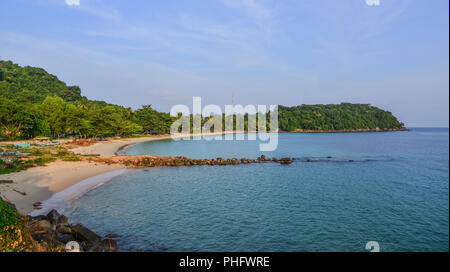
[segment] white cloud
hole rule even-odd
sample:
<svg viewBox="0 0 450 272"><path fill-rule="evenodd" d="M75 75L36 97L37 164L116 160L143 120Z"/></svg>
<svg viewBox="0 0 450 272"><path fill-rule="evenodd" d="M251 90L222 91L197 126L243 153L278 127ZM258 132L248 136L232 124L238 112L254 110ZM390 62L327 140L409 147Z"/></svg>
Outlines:
<svg viewBox="0 0 450 272"><path fill-rule="evenodd" d="M221 0L221 2L230 7L235 8L242 8L246 10L248 14L252 16L257 18L261 18L270 17L272 14L271 10L267 8L262 4L256 0Z"/></svg>
<svg viewBox="0 0 450 272"><path fill-rule="evenodd" d="M80 0L65 0L65 3L69 6L79 6L80 4Z"/></svg>
<svg viewBox="0 0 450 272"><path fill-rule="evenodd" d="M366 4L369 6L379 6L380 4L380 0L365 0Z"/></svg>

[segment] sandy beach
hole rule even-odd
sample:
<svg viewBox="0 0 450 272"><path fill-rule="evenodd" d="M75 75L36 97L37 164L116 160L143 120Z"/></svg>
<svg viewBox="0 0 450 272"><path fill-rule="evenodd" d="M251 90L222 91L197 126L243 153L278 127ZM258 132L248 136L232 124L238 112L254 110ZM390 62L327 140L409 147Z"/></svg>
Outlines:
<svg viewBox="0 0 450 272"><path fill-rule="evenodd" d="M37 202L43 202L51 198L54 194L62 191L84 180L116 170L126 168L120 164L108 165L84 161L80 162L71 162L57 161L48 164L43 167L36 167L28 169L24 171L0 175L0 180L13 180L12 184L0 184L0 195L6 200L15 204L18 210L23 214L28 214L34 210L33 204ZM98 142L88 146L81 146L69 150L78 154L97 154L103 157L111 157L115 156L117 151L126 146L149 141L163 140L170 139L171 135L158 135L145 137L131 138L111 139L107 141ZM220 133L211 133L207 135L222 134ZM178 137L185 137L188 135L181 135ZM25 193L26 195L20 194Z"/></svg>
<svg viewBox="0 0 450 272"><path fill-rule="evenodd" d="M89 146L83 146L71 149L69 150L78 154L97 154L103 157L110 157L115 156L117 151L122 148L129 145L150 141L171 139L171 135L163 135L161 136L152 136L135 138L131 138L115 139L107 141L95 143Z"/></svg>
<svg viewBox="0 0 450 272"><path fill-rule="evenodd" d="M48 199L54 194L62 191L88 178L116 170L124 168L122 165L108 165L88 162L84 161L80 162L71 162L57 161L48 164L47 166L30 168L24 171L0 175L0 180L13 180L12 184L0 184L0 193L3 198L15 204L18 210L23 214L27 214L34 210L33 204L37 202L42 202ZM98 154L103 157L112 157L122 147L133 144L147 141L169 139L170 136L165 135L163 136L157 136L134 138L115 139L103 142L99 142L92 145L79 147L71 150L75 153L82 154ZM20 194L25 193L25 195Z"/></svg>
<svg viewBox="0 0 450 272"><path fill-rule="evenodd" d="M44 167L39 167L31 168L25 171L18 172L2 175L0 175L0 179L5 180L14 180L13 184L0 184L0 191L2 196L6 197L7 200L15 204L17 209L23 214L29 214L33 209L33 204L38 201L41 202L50 198L54 193L59 192L85 179L111 171L123 168L121 165L108 165L85 162L68 162L58 161L49 164ZM18 192L27 193L23 195Z"/></svg>

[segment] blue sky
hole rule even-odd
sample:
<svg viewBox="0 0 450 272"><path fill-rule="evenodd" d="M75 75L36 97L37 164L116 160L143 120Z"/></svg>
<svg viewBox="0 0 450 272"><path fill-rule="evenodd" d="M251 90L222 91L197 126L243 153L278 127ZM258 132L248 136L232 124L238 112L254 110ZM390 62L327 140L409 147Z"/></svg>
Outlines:
<svg viewBox="0 0 450 272"><path fill-rule="evenodd" d="M22 65L40 66L69 84L79 85L86 97L137 108L143 104L151 104L159 110L168 111L173 104L192 104L192 96L202 96L203 103L230 104L233 91L236 104L280 104L287 105L348 102L369 103L391 111L408 126L448 126L449 104L449 2L445 0L379 0L379 5L368 5L365 0L279 0L170 0L160 1L138 0L2 0L0 7L0 58L11 60Z"/></svg>

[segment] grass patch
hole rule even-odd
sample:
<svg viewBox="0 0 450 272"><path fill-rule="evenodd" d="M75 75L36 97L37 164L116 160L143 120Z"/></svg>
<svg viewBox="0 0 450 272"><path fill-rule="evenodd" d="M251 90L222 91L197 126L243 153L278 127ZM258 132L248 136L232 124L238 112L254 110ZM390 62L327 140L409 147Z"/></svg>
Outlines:
<svg viewBox="0 0 450 272"><path fill-rule="evenodd" d="M11 161L11 156L6 163L4 160L0 159L0 174L5 174L19 171L24 170L28 168L39 166L44 166L48 163L53 162L57 160L68 161L82 161L82 157L92 157L93 155L84 156L76 154L70 152L64 147L59 146L57 147L36 147L24 148L20 149L20 153L25 155L25 157L15 157L17 158Z"/></svg>
<svg viewBox="0 0 450 272"><path fill-rule="evenodd" d="M70 154L63 156L61 159L64 161L80 161L82 160L78 155L74 154Z"/></svg>
<svg viewBox="0 0 450 272"><path fill-rule="evenodd" d="M17 172L23 170L23 168L5 168L7 169L3 168L5 169L0 168L0 174L6 174L14 172Z"/></svg>

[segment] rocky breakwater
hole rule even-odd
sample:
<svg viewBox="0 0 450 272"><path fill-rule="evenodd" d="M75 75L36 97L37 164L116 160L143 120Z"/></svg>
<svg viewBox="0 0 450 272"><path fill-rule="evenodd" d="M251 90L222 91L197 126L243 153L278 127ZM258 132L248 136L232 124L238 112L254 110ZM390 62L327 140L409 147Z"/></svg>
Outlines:
<svg viewBox="0 0 450 272"><path fill-rule="evenodd" d="M28 230L31 236L38 244L39 251L47 251L64 252L69 250L89 252L117 252L117 244L115 240L108 238L103 238L82 225L83 224L69 224L67 217L59 214L56 210L52 210L45 216L29 217ZM68 245L75 245L75 247L67 249L68 243L71 242L75 242Z"/></svg>
<svg viewBox="0 0 450 272"><path fill-rule="evenodd" d="M271 162L278 163L285 165L291 164L295 158L268 158L264 155L262 155L256 159L242 158L241 159L233 158L224 159L219 157L214 159L193 159L181 156L177 157L165 157L146 155L141 155L137 156L118 156L107 158L93 157L95 158L86 158L86 160L93 162L109 164L122 164L128 167L138 168L149 167L159 167L164 166L169 167L192 166L217 166L234 165L247 164Z"/></svg>

